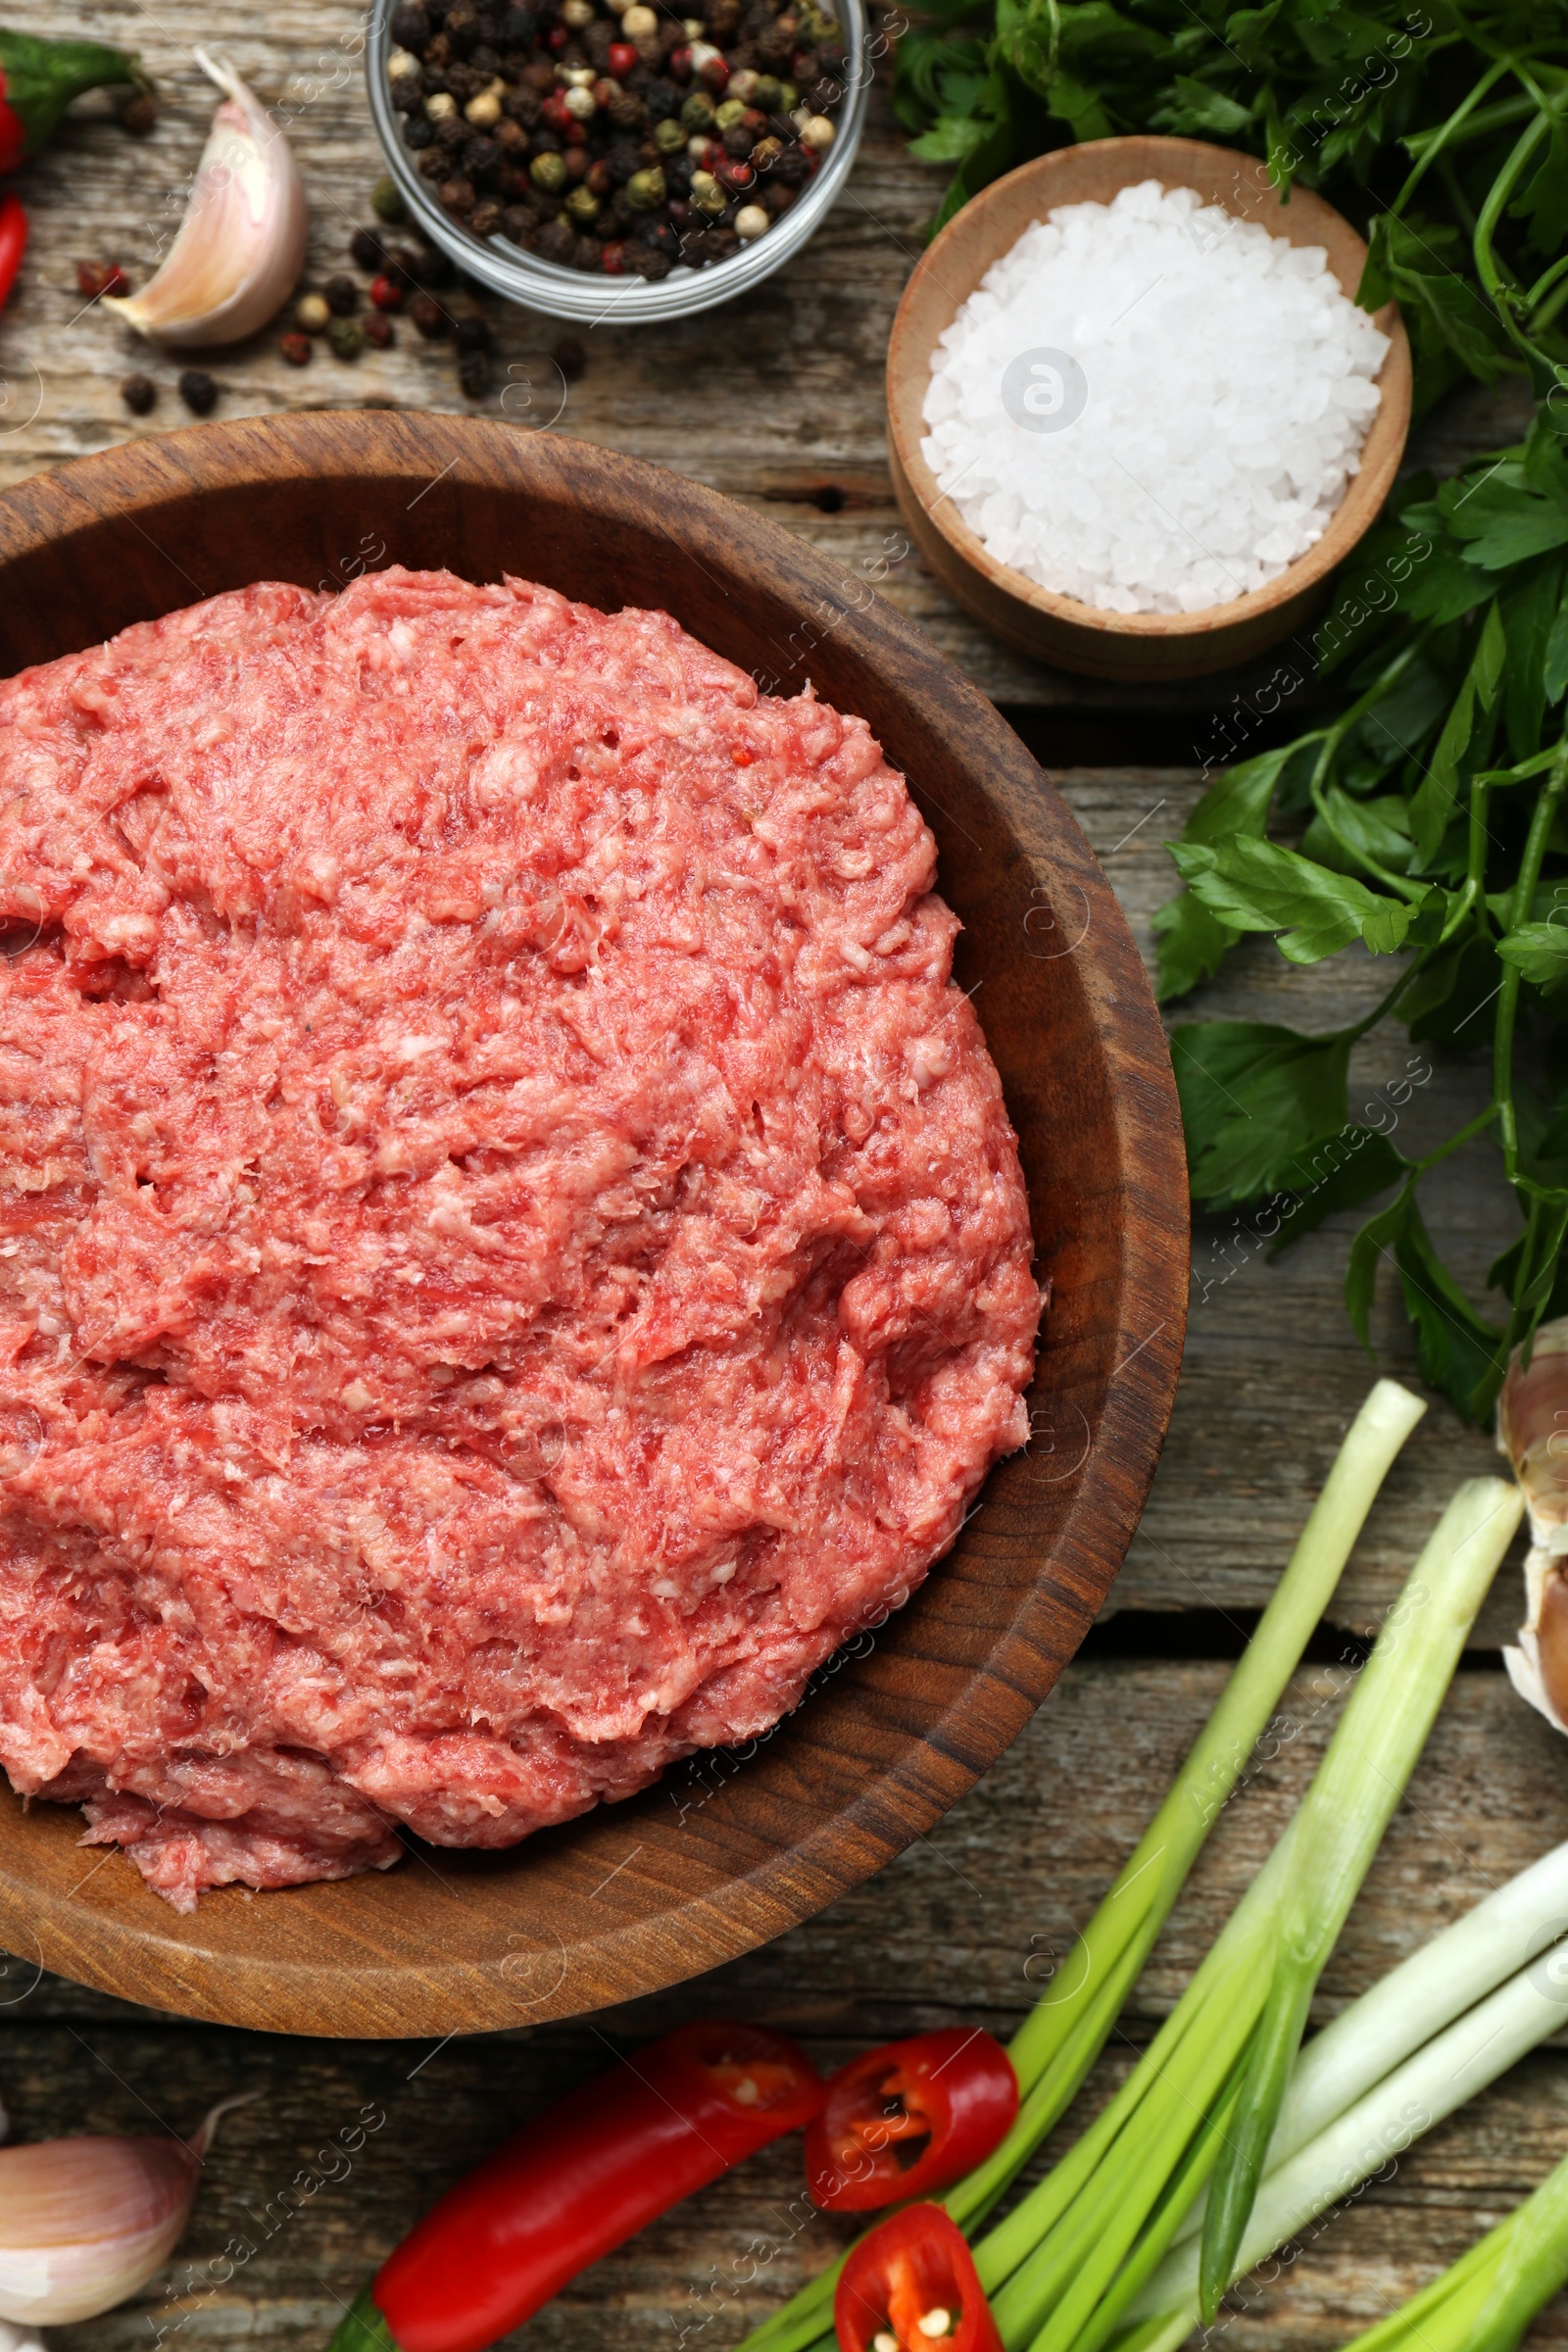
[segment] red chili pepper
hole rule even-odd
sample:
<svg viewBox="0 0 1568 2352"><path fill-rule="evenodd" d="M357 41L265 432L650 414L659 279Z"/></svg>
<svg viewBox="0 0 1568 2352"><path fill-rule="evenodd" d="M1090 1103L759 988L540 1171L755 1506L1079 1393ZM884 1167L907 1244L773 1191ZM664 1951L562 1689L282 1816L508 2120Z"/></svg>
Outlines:
<svg viewBox="0 0 1568 2352"><path fill-rule="evenodd" d="M22 202L13 195L0 199L0 310L4 307L17 276L27 244L28 219Z"/></svg>
<svg viewBox="0 0 1568 2352"><path fill-rule="evenodd" d="M571 2278L678 2201L777 2137L808 2123L820 2107L825 2088L805 2055L785 2037L759 2026L714 2022L679 2028L533 2120L443 2197L393 2252L333 2340L334 2352L364 2352L368 2343L393 2344L402 2352L479 2352L538 2310Z"/></svg>
<svg viewBox="0 0 1568 2352"><path fill-rule="evenodd" d="M133 55L108 45L76 40L51 40L0 27L0 173L13 170L44 143L67 106L77 96L94 87L133 82L147 88L146 77Z"/></svg>
<svg viewBox="0 0 1568 2352"><path fill-rule="evenodd" d="M968 2245L947 2213L937 2205L914 2204L888 2219L851 2249L834 2295L834 2324L841 2352L886 2352L890 2342L900 2352L1004 2352L1002 2337L979 2281Z"/></svg>
<svg viewBox="0 0 1568 2352"><path fill-rule="evenodd" d="M886 2045L852 2061L829 2081L824 2108L808 2127L806 2141L807 2178L812 2198L825 2211L868 2211L911 2197L927 2197L964 2176L987 2157L1009 2130L1018 2109L1018 2082L1006 2053L989 2034L956 2027Z"/></svg>

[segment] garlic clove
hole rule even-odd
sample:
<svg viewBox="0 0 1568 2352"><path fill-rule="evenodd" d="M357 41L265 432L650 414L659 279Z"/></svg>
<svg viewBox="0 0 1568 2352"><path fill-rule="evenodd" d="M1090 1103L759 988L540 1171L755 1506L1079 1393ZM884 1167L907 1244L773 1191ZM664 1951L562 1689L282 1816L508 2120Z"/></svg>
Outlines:
<svg viewBox="0 0 1568 2352"><path fill-rule="evenodd" d="M197 62L225 96L214 119L185 216L165 263L139 294L106 299L102 305L153 339L174 346L214 345L238 341L268 323L286 300L304 266L308 222L304 185L287 139L235 72L198 49Z"/></svg>
<svg viewBox="0 0 1568 2352"><path fill-rule="evenodd" d="M79 2136L0 2148L0 2321L34 2328L79 2321L105 2312L140 2288L168 2261L191 2212L202 2166L221 2114L240 2101L230 2100L214 2109L190 2143L168 2137Z"/></svg>
<svg viewBox="0 0 1568 2352"><path fill-rule="evenodd" d="M1504 1661L1515 1690L1560 1730L1568 1734L1568 1317L1542 1326L1535 1335L1528 1367L1516 1349L1497 1403L1498 1447L1507 1454L1526 1498L1532 1543L1526 1562L1526 1621L1515 1648L1504 1649Z"/></svg>

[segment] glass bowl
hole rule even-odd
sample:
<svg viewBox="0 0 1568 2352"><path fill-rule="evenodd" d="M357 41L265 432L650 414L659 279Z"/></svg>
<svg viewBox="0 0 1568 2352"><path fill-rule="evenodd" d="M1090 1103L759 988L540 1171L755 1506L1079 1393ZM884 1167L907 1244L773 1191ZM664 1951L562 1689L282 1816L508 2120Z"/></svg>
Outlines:
<svg viewBox="0 0 1568 2352"><path fill-rule="evenodd" d="M486 239L472 236L441 209L401 136L401 118L391 105L386 67L391 44L390 21L399 0L376 0L367 53L368 98L376 132L412 220L467 274L492 290L546 316L581 322L640 322L685 317L716 307L760 283L808 244L845 184L862 134L870 76L865 0L834 0L846 50L845 96L837 114L835 141L807 192L766 233L729 259L698 270L678 266L661 282L584 272L532 256L498 233Z"/></svg>

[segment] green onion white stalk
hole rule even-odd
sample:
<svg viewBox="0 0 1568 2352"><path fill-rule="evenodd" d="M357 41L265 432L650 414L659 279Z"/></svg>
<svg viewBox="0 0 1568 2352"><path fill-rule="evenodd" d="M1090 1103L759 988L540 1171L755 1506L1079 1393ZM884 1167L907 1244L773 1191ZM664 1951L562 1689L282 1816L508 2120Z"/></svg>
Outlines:
<svg viewBox="0 0 1568 2352"><path fill-rule="evenodd" d="M1388 1469L1427 1407L1395 1381L1376 1383L1348 1434L1283 1576L1249 1645L1167 1797L1097 1912L1009 2047L1022 2094L1017 2122L996 2153L942 2200L959 2226L971 2231L999 2200L1069 2104L1098 2056L1208 1834L1247 1763L1334 1592ZM842 2257L745 2340L740 2352L802 2352L832 2341L831 2306Z"/></svg>
<svg viewBox="0 0 1568 2352"><path fill-rule="evenodd" d="M1516 1488L1488 1479L1461 1487L1422 1554L1348 1701L1326 1756L1295 1818L1132 2077L1064 2159L976 2248L976 2263L1009 2352L1091 2352L1108 2341L1164 2253L1208 2174L1239 2145L1256 2168L1226 2174L1225 2232L1205 2229L1202 2287L1210 2311L1231 2279L1230 2256L1213 2294L1213 2244L1240 2244L1313 1986L1424 1744L1472 1622L1523 1511Z"/></svg>

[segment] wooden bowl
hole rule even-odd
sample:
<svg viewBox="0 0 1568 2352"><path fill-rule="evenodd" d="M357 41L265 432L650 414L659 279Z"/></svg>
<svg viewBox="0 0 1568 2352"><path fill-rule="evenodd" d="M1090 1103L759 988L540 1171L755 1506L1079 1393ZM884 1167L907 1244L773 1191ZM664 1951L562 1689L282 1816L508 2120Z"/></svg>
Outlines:
<svg viewBox="0 0 1568 2352"><path fill-rule="evenodd" d="M911 626L805 544L703 488L648 466L551 435L433 416L337 413L218 424L137 442L34 478L0 496L0 673L61 655L203 596L267 577L331 585L370 561L450 567L480 582L517 571L612 610L629 601L664 607L707 642L790 694L805 684L869 721L936 829L943 889L966 921L959 975L974 989L1021 1141L1042 1275L1054 1296L1033 1403L1036 1444L996 1470L954 1550L919 1592L752 1753L698 1757L642 1795L490 1856L418 1846L395 1872L260 1896L225 1888L182 1919L116 1853L81 1848L77 1810L0 1797L0 1947L117 1994L218 2021L306 2034L398 2036L498 2028L586 2011L680 1981L772 1937L868 1876L938 1819L1011 1740L1077 1645L1119 1567L1153 1472L1178 1372L1187 1292L1187 1183L1170 1063L1140 963L1117 906L1075 823L998 713ZM12 1969L0 1998L26 1987Z"/></svg>
<svg viewBox="0 0 1568 2352"><path fill-rule="evenodd" d="M1271 584L1227 604L1190 614L1114 614L1049 591L992 557L941 489L919 447L927 431L921 414L937 341L989 270L1030 225L1063 203L1109 202L1122 187L1151 179L1195 189L1202 199L1299 246L1322 246L1338 283L1353 299L1368 250L1350 225L1322 199L1298 186L1282 201L1264 165L1245 155L1194 140L1137 135L1069 145L1025 165L984 189L954 218L918 262L901 300L889 346L887 384L892 471L901 511L924 558L957 602L1000 636L1032 657L1084 675L1149 680L1202 675L1254 656L1304 626L1328 600L1329 576L1375 521L1396 474L1410 422L1411 361L1402 321L1392 302L1376 314L1376 323L1393 341L1378 379L1382 397L1363 445L1361 466L1321 540Z"/></svg>

